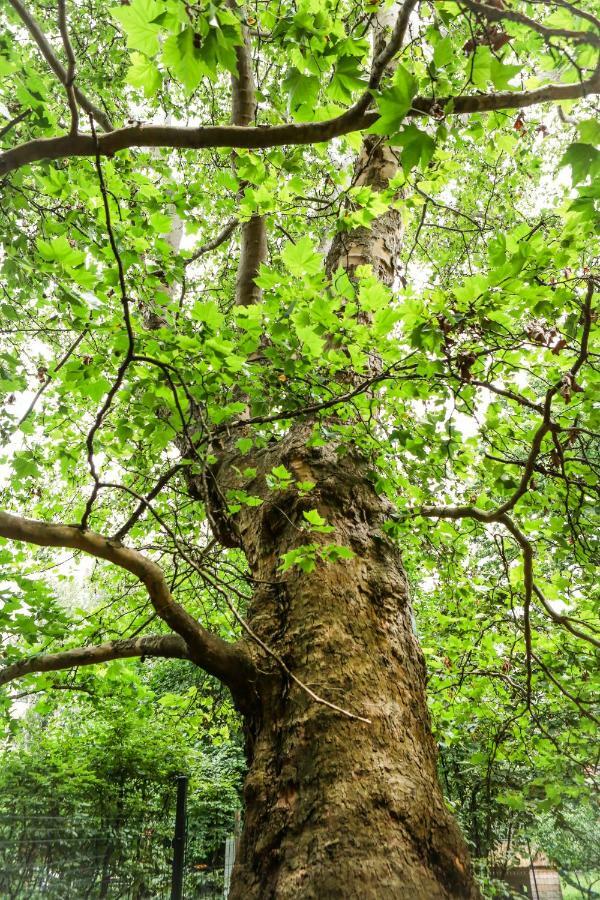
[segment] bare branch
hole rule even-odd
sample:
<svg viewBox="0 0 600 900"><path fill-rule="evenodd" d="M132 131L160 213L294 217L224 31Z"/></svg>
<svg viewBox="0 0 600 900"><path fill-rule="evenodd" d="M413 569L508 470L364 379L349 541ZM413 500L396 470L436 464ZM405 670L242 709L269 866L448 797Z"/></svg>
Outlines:
<svg viewBox="0 0 600 900"><path fill-rule="evenodd" d="M490 382L472 379L467 383L476 387L480 387L498 395L514 401L537 412L543 413L543 405L537 404L518 394L513 391L499 387Z"/></svg>
<svg viewBox="0 0 600 900"><path fill-rule="evenodd" d="M565 688L563 684L557 679L537 655L533 654L533 658L540 667L544 673L559 690L559 691L577 707L582 715L595 723L600 726L600 720L586 709L581 700Z"/></svg>
<svg viewBox="0 0 600 900"><path fill-rule="evenodd" d="M589 634L582 631L572 624L571 617L560 614L555 611L538 586L534 583L533 590L546 612L553 621L563 627L576 637L586 641L599 648L600 648L600 640Z"/></svg>
<svg viewBox="0 0 600 900"><path fill-rule="evenodd" d="M248 694L253 668L249 655L242 646L229 643L202 627L197 620L173 599L161 567L141 553L103 536L77 526L62 524L51 524L14 515L0 511L0 537L46 547L60 547L79 550L97 558L105 560L131 573L144 584L157 615L185 640L188 647L190 659L228 686L236 698L242 698Z"/></svg>
<svg viewBox="0 0 600 900"><path fill-rule="evenodd" d="M228 595L219 583L213 576L200 566L178 545L179 551L185 560L216 590L223 596L234 617L248 635L266 654L276 661L289 678L293 681L316 703L327 707L350 719L361 721L367 724L371 724L371 720L337 705L318 695L292 672L280 655L261 639L240 614L233 603L229 599Z"/></svg>
<svg viewBox="0 0 600 900"><path fill-rule="evenodd" d="M495 511L499 515L509 511L515 506L517 502L529 489L530 482L544 438L552 429L551 410L552 401L564 383L564 376L547 390L544 403L542 421L534 436L519 485L511 497ZM568 376L572 382L587 358L589 337L592 324L592 301L595 285L594 278L589 278L583 308L583 328L580 349L576 359L569 371Z"/></svg>
<svg viewBox="0 0 600 900"><path fill-rule="evenodd" d="M552 0L553 5L562 7L570 11L575 16L590 22L600 31L600 19L587 10L578 7L566 0ZM532 0L532 2L539 3L539 2L546 3L548 0Z"/></svg>
<svg viewBox="0 0 600 900"><path fill-rule="evenodd" d="M111 406L114 398L121 386L128 368L134 356L135 342L123 264L116 242L112 225L108 197L101 164L97 137L92 118L90 115L92 134L96 144L95 163L103 204L105 219L111 250L117 265L124 324L128 342L126 353L118 368L114 382L108 391L103 404L97 414L86 439L87 458L90 471L94 483L92 491L86 505L82 519L82 527L87 528L90 515L99 490L99 479L96 469L94 458L94 438Z"/></svg>
<svg viewBox="0 0 600 900"><path fill-rule="evenodd" d="M469 517L481 522L490 523L502 521L502 517L514 508L519 499L529 490L531 477L534 471L544 438L554 427L551 418L551 407L553 399L567 380L567 384L573 380L587 359L589 338L593 321L592 302L595 289L595 278L587 278L587 289L582 311L583 327L579 352L574 363L565 375L546 391L544 403L542 407L542 421L534 435L530 450L524 465L520 483L509 499L495 509L487 511L471 506L464 505L452 507L424 507L419 511L420 515L456 519ZM511 399L519 399L517 395L513 395ZM485 387L490 388L489 384L485 383Z"/></svg>
<svg viewBox="0 0 600 900"><path fill-rule="evenodd" d="M67 87L69 80L67 71L58 59L39 25L20 0L9 0L10 4L21 19L38 46L47 63L62 84ZM85 94L77 87L73 85L73 93L78 103L87 113L91 115L105 132L111 132L113 128L112 124L108 116L87 98ZM59 16L61 15L59 5Z"/></svg>
<svg viewBox="0 0 600 900"><path fill-rule="evenodd" d="M180 471L185 468L185 463L177 463L164 473L158 480L154 486L140 502L128 519L118 530L111 539L120 542L136 523L147 508L149 503L157 496L165 485Z"/></svg>
<svg viewBox="0 0 600 900"><path fill-rule="evenodd" d="M49 654L41 654L30 657L0 668L0 685L6 684L16 679L32 673L43 673L102 663L113 660L143 656L186 659L190 658L188 647L184 639L177 635L152 635L107 642L101 645L75 648Z"/></svg>
<svg viewBox="0 0 600 900"><path fill-rule="evenodd" d="M389 41L385 47L374 57L369 78L369 90L361 97L359 102L367 103L372 98L369 93L377 88L386 69L389 64L402 47L411 15L420 0L405 0L400 10Z"/></svg>
<svg viewBox="0 0 600 900"><path fill-rule="evenodd" d="M388 379L401 378L414 378L414 371L405 376L394 374L399 367L406 363L408 359L404 359L392 364L384 370L365 380L350 391L325 401L290 410L283 410L277 413L265 415L259 415L248 418L241 419L218 426L212 431L212 436L237 428L244 428L250 425L259 424L267 424L279 421L283 421L311 415L317 412L324 411L346 403L365 392L374 385ZM406 368L415 368L412 364Z"/></svg>

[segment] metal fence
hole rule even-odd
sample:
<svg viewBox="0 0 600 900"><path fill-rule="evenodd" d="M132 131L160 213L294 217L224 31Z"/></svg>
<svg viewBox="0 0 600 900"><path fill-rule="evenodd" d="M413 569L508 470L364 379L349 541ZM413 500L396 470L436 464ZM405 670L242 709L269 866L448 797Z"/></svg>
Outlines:
<svg viewBox="0 0 600 900"><path fill-rule="evenodd" d="M134 823L101 820L89 813L74 816L48 815L23 816L4 812L0 813L0 899L5 900L125 900L179 900L183 898L202 898L206 900L223 900L227 898L235 849L234 839L228 840L217 858L208 862L198 858L187 830L183 779L178 779L177 816L166 810L164 815L148 815Z"/></svg>

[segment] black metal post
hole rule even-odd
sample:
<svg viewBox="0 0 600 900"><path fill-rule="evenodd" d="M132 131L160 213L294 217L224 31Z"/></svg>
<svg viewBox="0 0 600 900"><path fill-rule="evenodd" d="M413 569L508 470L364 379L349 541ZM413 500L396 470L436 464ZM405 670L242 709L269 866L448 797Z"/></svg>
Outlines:
<svg viewBox="0 0 600 900"><path fill-rule="evenodd" d="M183 900L183 886L186 832L186 810L188 779L188 775L179 775L176 777L177 791L175 826L174 836L172 844L173 850L171 900Z"/></svg>

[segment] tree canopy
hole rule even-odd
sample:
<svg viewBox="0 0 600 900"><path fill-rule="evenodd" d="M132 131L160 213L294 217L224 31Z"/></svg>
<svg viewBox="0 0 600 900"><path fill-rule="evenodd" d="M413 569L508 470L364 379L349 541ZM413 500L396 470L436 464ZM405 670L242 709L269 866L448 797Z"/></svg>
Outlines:
<svg viewBox="0 0 600 900"><path fill-rule="evenodd" d="M369 462L369 482L388 507L383 535L401 548L429 673L429 696L447 790L464 805L503 807L468 837L485 854L512 816L546 814L588 795L596 770L598 610L598 249L600 165L600 6L556 0L449 0L393 5L322 0L182 3L177 0L124 0L116 5L8 1L0 13L0 140L1 230L0 363L2 466L0 625L5 710L22 685L51 689L91 677L70 667L107 662L125 674L131 667L110 660L156 656L194 660L240 696L251 670L238 639L243 637L295 679L283 658L244 619L255 583L245 555L223 532L235 533L240 512L295 494L303 508L296 543L277 558L278 579L351 564L359 549L337 539L307 477L280 462L266 474L266 492L251 455L279 442L297 423L305 423L309 447L351 447ZM353 160L366 133L373 154L384 148L394 162L380 182L363 179ZM369 717L351 701L302 684L313 700L360 719ZM238 455L224 495L211 473L225 447ZM370 31L384 12L390 24L373 52ZM400 239L393 247L379 234L391 216ZM253 80L256 98L244 112L244 89ZM377 249L362 255L361 234ZM87 583L84 606L72 594ZM341 249L332 268L331 241Z"/></svg>

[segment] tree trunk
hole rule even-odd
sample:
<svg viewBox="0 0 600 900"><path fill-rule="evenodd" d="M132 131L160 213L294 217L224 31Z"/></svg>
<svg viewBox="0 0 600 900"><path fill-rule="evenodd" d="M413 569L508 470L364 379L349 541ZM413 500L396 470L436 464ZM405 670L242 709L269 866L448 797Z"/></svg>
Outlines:
<svg viewBox="0 0 600 900"><path fill-rule="evenodd" d="M213 449L218 460L205 483L197 485L197 495L205 497L215 534L225 546L239 546L246 555L256 590L246 618L253 633L281 659L290 673L317 695L370 721L359 721L318 702L286 673L277 659L254 646L258 671L255 708L243 710L247 737L249 771L246 779L244 827L231 885L230 900L326 900L336 898L435 900L478 897L464 843L444 804L436 773L436 754L425 697L425 666L414 630L406 579L399 552L381 528L391 511L371 486L368 462L346 444L311 447L312 422L295 425L281 440L243 457L227 446ZM326 271L331 277L340 266L352 278L358 265L371 265L375 275L391 288L396 279L403 233L401 214L392 207L367 228L337 233L327 254ZM385 191L397 170L397 155L382 139L367 135L355 164L353 184ZM279 571L282 555L310 542L348 546L356 555L342 563L318 563L313 572ZM257 218L258 240L243 240L235 302L256 302L251 288L265 249L264 221ZM252 109L247 45L238 51L239 77L234 82L234 121L247 125ZM315 489L303 497L294 485L282 491L269 490L265 476L282 464L298 481L315 483ZM261 507L243 507L232 522L222 503L229 489L243 489L263 500ZM334 529L333 534L307 533L303 512L315 507ZM369 369L377 371L381 363L374 347ZM257 471L249 484L240 474L249 468ZM375 42L384 40L383 24Z"/></svg>
<svg viewBox="0 0 600 900"><path fill-rule="evenodd" d="M400 552L380 529L390 510L370 485L366 462L348 446L309 447L311 425L298 425L280 442L244 458L231 454L222 458L213 476L221 491L240 486L237 474L249 465L257 469L256 478L244 488L265 500L261 507L245 508L236 516L235 539L246 554L257 587L247 618L254 632L282 657L290 671L323 698L370 720L370 724L351 719L311 699L301 687L289 680L275 660L260 654L259 711L247 720L249 770L245 786L245 822L231 889L231 900L334 898L424 898L474 898L479 896L472 879L467 852L457 828L444 805L436 773L436 754L425 698L425 670L414 627ZM355 558L332 564L319 563L312 573L278 572L281 555L302 544L316 542L349 545ZM284 465L300 481L314 481L317 487L303 498L295 488L274 492L267 489L264 476L276 465ZM304 511L316 507L336 532L315 537L300 530Z"/></svg>

